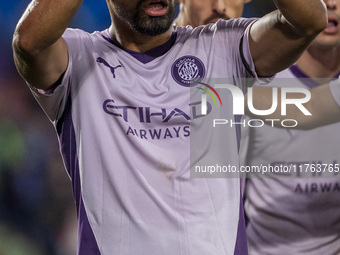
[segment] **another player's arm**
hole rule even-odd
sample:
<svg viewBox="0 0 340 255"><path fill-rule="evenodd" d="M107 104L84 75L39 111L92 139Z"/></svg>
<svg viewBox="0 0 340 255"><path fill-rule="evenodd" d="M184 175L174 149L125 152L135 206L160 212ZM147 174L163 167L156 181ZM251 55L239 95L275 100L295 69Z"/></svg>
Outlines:
<svg viewBox="0 0 340 255"><path fill-rule="evenodd" d="M306 107L310 108L310 113L311 111L312 116L306 120L304 119L301 121L304 125L305 128L312 128L325 125L331 124L340 121L340 108L334 98L330 88L330 84L324 84L326 85L319 86L310 90L311 94L311 100L306 103Z"/></svg>
<svg viewBox="0 0 340 255"><path fill-rule="evenodd" d="M278 106L275 112L269 115L261 116L253 114L248 107L247 99L248 95L245 96L246 114L249 116L256 119L261 119L265 121L267 119L278 119L276 120L292 119L296 120L299 124L294 128L299 129L311 129L317 127L334 123L340 121L340 107L336 102L331 92L329 84L325 84L317 87L310 90L311 95L311 99L302 105L313 115L306 115L293 104L288 104L286 107L286 115L281 115L281 107L280 88L278 88ZM257 86L253 86L253 96L252 98L254 107L259 110L263 110L270 109L272 102L272 87ZM301 98L302 94L300 93L289 93L289 98ZM282 127L278 121L272 123L278 127Z"/></svg>
<svg viewBox="0 0 340 255"><path fill-rule="evenodd" d="M258 76L270 76L286 68L296 61L302 53L316 36L327 26L327 16L326 7L322 0L274 0L278 10L271 13L258 20L252 27L250 31L250 38L249 40L251 52Z"/></svg>
<svg viewBox="0 0 340 255"><path fill-rule="evenodd" d="M69 24L72 18L82 3L82 0L33 0L28 6L18 23L14 33L12 44L15 64L21 76L29 83L33 86L40 89L47 90L60 79L61 75L65 72L68 64L68 54L66 42L61 37Z"/></svg>

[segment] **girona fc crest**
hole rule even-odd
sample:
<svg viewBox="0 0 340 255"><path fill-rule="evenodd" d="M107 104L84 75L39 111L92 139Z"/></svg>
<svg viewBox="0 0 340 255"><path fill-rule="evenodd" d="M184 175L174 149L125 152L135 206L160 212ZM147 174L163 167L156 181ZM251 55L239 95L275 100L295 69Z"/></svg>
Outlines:
<svg viewBox="0 0 340 255"><path fill-rule="evenodd" d="M192 56L183 56L175 61L172 67L171 71L173 79L179 84L186 87L194 86L204 78L205 74L205 67L201 60L196 57Z"/></svg>

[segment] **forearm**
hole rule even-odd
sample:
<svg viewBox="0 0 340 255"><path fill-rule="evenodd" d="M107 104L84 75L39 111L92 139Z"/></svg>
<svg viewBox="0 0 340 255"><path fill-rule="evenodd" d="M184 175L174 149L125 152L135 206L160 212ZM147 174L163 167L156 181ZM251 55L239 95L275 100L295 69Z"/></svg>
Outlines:
<svg viewBox="0 0 340 255"><path fill-rule="evenodd" d="M13 44L16 49L24 51L33 55L37 52L42 51L55 43L60 38L83 1L81 0L33 0L29 5L19 21L14 33Z"/></svg>
<svg viewBox="0 0 340 255"><path fill-rule="evenodd" d="M278 90L277 105L276 110L267 115L260 115L254 114L252 110L248 107L250 106L248 97L252 98L252 105L258 110L265 110L270 109L273 103L272 92L273 88L265 86L254 86L252 95L246 94L245 99L245 113L252 118L266 121L266 119L274 119L280 121L273 122L273 125L277 127L282 127L280 124L283 119L294 119L298 124L294 129L309 129L334 123L340 121L340 107L336 102L330 88L330 84L325 84L316 87L310 90L310 94L311 96L309 100L303 104L304 108L312 115L307 115L297 108L295 104L285 104L286 111L284 115L282 112L282 105L281 88L275 88ZM293 98L298 100L305 97L305 94L297 93L289 93L289 99Z"/></svg>
<svg viewBox="0 0 340 255"><path fill-rule="evenodd" d="M68 51L66 43L62 38L62 35L68 26L72 18L81 4L83 0L37 0L32 1L19 21L14 33L13 40L13 47L14 61L19 72L24 79L33 86L40 89L47 90L58 81L68 66Z"/></svg>
<svg viewBox="0 0 340 255"><path fill-rule="evenodd" d="M281 88L276 87L260 86L252 86L252 93L246 94L244 104L245 102L245 114L254 119L260 119L269 124L268 120L275 120L271 125L282 128L281 122L287 119L295 120L299 125L293 128L299 129L309 129L315 127L310 125L311 116L306 116L302 111L297 108L295 104L285 104L285 111L283 114L282 107ZM302 94L298 93L290 93L290 99L294 98L297 99L301 98ZM270 111L269 113L258 115L259 113L255 112L254 110L263 112L267 110L272 108L273 104L275 110ZM309 112L314 106L308 102L303 105ZM273 96L273 91L275 88L277 91L277 96Z"/></svg>
<svg viewBox="0 0 340 255"><path fill-rule="evenodd" d="M279 8L279 10L269 14L257 21L252 27L250 33L250 48L257 73L260 76L270 76L286 68L295 62L312 41L327 25L327 15L326 8L322 0L274 0Z"/></svg>
<svg viewBox="0 0 340 255"><path fill-rule="evenodd" d="M325 3L321 0L274 0L274 1L280 12L282 14L281 18L281 22L288 22L296 31L296 32L302 36L310 35L315 36L327 26L327 11Z"/></svg>

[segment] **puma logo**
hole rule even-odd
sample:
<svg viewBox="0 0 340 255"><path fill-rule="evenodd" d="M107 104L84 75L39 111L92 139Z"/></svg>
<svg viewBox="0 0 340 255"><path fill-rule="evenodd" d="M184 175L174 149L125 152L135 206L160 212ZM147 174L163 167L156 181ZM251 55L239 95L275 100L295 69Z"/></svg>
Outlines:
<svg viewBox="0 0 340 255"><path fill-rule="evenodd" d="M107 61L100 57L99 56L96 60L96 62L100 63L109 68L113 76L113 78L116 78L115 72L115 68L116 70L119 67L123 67L120 65L113 67L107 63Z"/></svg>

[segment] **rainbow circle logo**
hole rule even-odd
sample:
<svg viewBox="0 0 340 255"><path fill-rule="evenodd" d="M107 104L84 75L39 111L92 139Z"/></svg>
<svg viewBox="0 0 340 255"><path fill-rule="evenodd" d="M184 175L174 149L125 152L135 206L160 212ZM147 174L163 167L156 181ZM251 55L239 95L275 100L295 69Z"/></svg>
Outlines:
<svg viewBox="0 0 340 255"><path fill-rule="evenodd" d="M176 60L172 66L171 73L173 78L176 82L182 86L189 87L196 86L205 76L205 67L202 61L196 57L188 55L180 58Z"/></svg>

